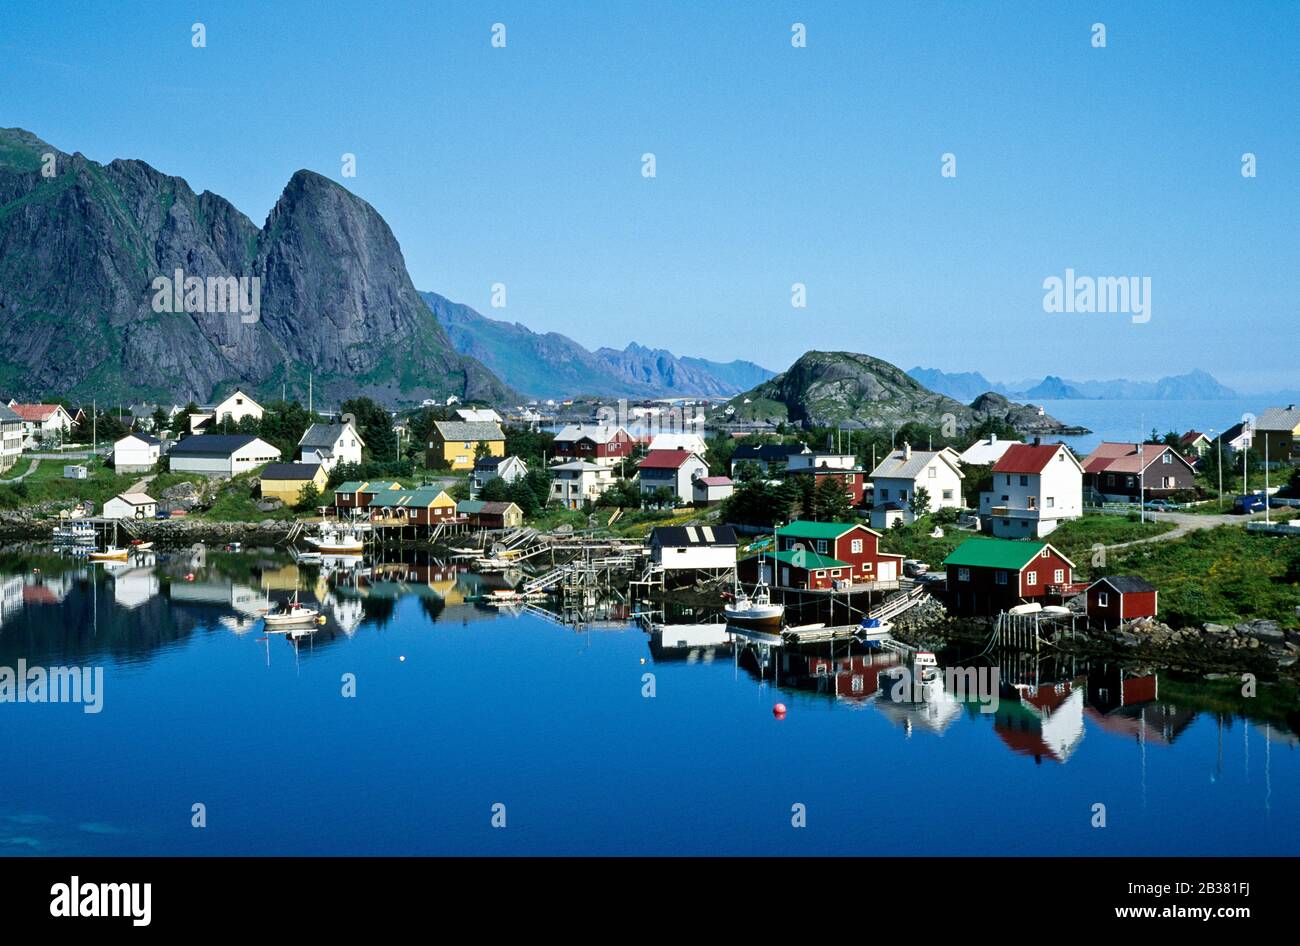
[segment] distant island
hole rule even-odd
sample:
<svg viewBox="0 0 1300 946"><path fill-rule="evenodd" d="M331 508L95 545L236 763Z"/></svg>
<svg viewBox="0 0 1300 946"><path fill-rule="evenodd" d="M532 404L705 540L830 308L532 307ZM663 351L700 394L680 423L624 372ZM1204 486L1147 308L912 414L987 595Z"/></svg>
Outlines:
<svg viewBox="0 0 1300 946"><path fill-rule="evenodd" d="M1163 377L1154 381L1137 381L1125 379L1095 380L1077 380L1051 375L1041 378L1007 382L993 382L978 372L951 372L918 366L908 370L908 375L932 390L959 399L973 398L986 391L993 391L1011 398L1035 400L1106 399L1141 400L1233 400L1241 396L1238 392L1222 384L1210 374L1202 370L1195 370L1179 375Z"/></svg>

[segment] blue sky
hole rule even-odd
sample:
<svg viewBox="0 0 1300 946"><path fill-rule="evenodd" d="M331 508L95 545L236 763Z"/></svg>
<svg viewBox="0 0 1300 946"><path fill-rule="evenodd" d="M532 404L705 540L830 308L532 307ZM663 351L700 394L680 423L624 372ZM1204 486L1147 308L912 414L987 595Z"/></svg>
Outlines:
<svg viewBox="0 0 1300 946"><path fill-rule="evenodd" d="M1043 375L1150 378L1201 367L1245 392L1295 386L1300 345L1300 122L1300 3L1046 3L282 3L12 3L0 23L0 125L25 127L58 147L103 161L133 156L228 198L260 225L293 171L306 167L338 180L377 207L399 237L414 284L535 329L560 331L591 347L636 342L714 359L749 358L779 371L808 348L865 351L899 364L981 371L996 381ZM1043 312L1043 280L1070 268L1082 275L1152 277L1152 318ZM490 307L491 284L507 284L507 308ZM1257 154L1258 177L1241 177L1242 153ZM793 22L806 24L808 48L791 48ZM1091 47L1091 23L1107 25L1106 49ZM492 23L506 24L507 48L490 47ZM207 48L191 47L191 23L206 24ZM808 308L790 306L794 282L807 285ZM342 153L357 155L357 177L341 178ZM956 154L957 178L940 177L943 153ZM657 178L641 177L642 153L656 154Z"/></svg>

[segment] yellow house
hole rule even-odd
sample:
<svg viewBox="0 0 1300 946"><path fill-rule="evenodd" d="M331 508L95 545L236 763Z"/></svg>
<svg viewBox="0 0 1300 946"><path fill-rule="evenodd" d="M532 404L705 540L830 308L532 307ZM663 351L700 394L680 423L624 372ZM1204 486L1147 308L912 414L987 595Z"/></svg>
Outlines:
<svg viewBox="0 0 1300 946"><path fill-rule="evenodd" d="M1292 404L1284 408L1269 408L1260 414L1255 423L1256 436L1252 448L1260 459L1266 458L1270 467L1282 463L1300 462L1300 407Z"/></svg>
<svg viewBox="0 0 1300 946"><path fill-rule="evenodd" d="M481 444L485 444L488 454L495 457L505 456L505 436L499 424L492 422L480 422L449 421L436 423L426 456L426 465L432 467L445 464L452 470L472 470Z"/></svg>
<svg viewBox="0 0 1300 946"><path fill-rule="evenodd" d="M322 465L301 463L271 463L264 468L260 476L261 494L263 499L278 499L290 506L296 505L301 499L303 491L310 483L316 487L318 495L323 494L328 477ZM327 503L322 497L321 503Z"/></svg>

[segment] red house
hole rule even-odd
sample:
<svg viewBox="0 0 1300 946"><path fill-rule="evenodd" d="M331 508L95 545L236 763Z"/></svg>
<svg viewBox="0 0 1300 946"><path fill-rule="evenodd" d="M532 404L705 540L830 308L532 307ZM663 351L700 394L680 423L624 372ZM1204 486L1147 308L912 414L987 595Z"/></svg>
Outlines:
<svg viewBox="0 0 1300 946"><path fill-rule="evenodd" d="M1158 605L1158 590L1144 579L1134 576L1105 576L1094 581L1087 591L1087 614L1091 622L1109 627L1117 627L1126 621L1156 616Z"/></svg>
<svg viewBox="0 0 1300 946"><path fill-rule="evenodd" d="M609 465L622 458L630 456L634 448L634 440L627 430L620 426L608 426L575 424L567 426L556 434L554 442L555 456L567 460L582 460Z"/></svg>
<svg viewBox="0 0 1300 946"><path fill-rule="evenodd" d="M944 560L947 576L948 608L956 613L990 615L1050 595L1058 597L1071 590L1073 582L1073 563L1049 543L978 537L963 542Z"/></svg>
<svg viewBox="0 0 1300 946"><path fill-rule="evenodd" d="M848 585L875 585L879 587L893 587L898 582L903 555L880 552L878 545L881 534L863 525L852 523L795 521L775 531L775 551L762 556L765 581L775 586L805 590L833 590L839 582ZM739 562L741 577L751 582L758 581L759 557Z"/></svg>

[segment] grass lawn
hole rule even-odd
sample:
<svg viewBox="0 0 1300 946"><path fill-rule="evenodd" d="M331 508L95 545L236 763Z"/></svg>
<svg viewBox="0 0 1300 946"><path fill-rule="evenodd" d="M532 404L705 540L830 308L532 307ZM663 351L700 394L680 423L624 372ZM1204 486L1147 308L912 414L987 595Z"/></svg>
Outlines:
<svg viewBox="0 0 1300 946"><path fill-rule="evenodd" d="M1176 529L1176 524L1169 522L1148 520L1141 523L1136 513L1131 515L1089 514L1080 519L1065 522L1046 539L1076 565L1076 577L1081 579L1088 576L1096 544L1109 546L1152 537Z"/></svg>
<svg viewBox="0 0 1300 946"><path fill-rule="evenodd" d="M142 477L138 474L118 475L95 460L87 461L88 478L84 480L63 479L63 466L68 465L80 465L78 461L42 460L35 471L19 483L0 485L0 508L17 508L52 501L65 502L69 506L83 500L94 501L97 506L126 490ZM14 467L5 473L5 479L23 474L29 467L32 460L21 456Z"/></svg>
<svg viewBox="0 0 1300 946"><path fill-rule="evenodd" d="M1300 542L1294 537L1249 533L1242 526L1226 525L1212 529L1195 531L1177 539L1136 546L1111 553L1108 571L1115 574L1132 573L1151 581L1159 590L1160 617L1176 627L1209 622L1230 623L1259 618L1272 619L1287 627L1300 627Z"/></svg>

